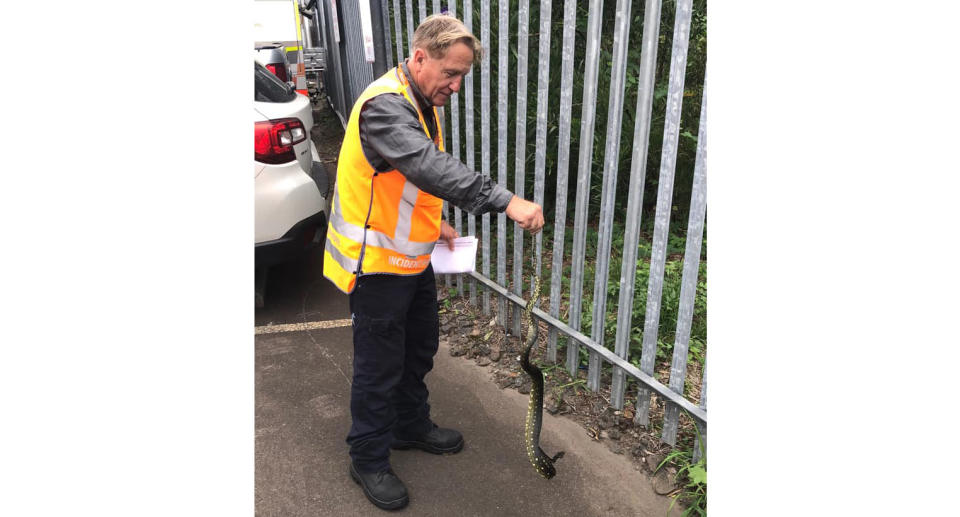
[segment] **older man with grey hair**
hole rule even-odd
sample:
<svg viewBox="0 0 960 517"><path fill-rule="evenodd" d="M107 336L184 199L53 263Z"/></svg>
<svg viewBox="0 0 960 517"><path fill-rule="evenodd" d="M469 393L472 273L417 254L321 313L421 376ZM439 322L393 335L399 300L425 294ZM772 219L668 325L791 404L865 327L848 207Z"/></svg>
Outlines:
<svg viewBox="0 0 960 517"><path fill-rule="evenodd" d="M429 255L439 240L451 247L458 233L440 216L444 199L472 213L503 212L524 229L536 234L544 224L541 206L520 198L445 152L436 107L445 105L450 96L459 91L464 77L484 52L478 40L454 16L436 15L425 18L414 33L412 55L368 86L353 106L341 149L324 259L324 275L349 296L353 322L354 374L351 389L350 474L373 504L384 509L398 509L409 503L408 491L389 463L390 448L415 448L439 455L462 451L464 439L458 431L433 424L424 377L431 370L438 347L439 331L436 283Z"/></svg>

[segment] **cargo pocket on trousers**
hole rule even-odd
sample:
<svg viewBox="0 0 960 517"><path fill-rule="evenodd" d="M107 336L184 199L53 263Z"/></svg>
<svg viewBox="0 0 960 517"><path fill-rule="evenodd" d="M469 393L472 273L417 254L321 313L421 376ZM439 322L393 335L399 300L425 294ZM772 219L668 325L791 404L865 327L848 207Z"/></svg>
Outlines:
<svg viewBox="0 0 960 517"><path fill-rule="evenodd" d="M354 343L354 366L359 370L379 378L386 374L385 370L392 370L402 363L403 356L404 328L398 321L392 319L372 318L354 315L353 319Z"/></svg>

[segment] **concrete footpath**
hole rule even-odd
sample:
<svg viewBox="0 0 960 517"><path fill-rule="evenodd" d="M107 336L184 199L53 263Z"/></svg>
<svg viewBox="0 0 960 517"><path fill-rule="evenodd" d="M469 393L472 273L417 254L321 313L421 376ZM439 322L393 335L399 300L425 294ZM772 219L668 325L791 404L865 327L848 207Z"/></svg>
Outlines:
<svg viewBox="0 0 960 517"><path fill-rule="evenodd" d="M433 418L439 425L454 427L464 434L466 446L458 455L438 456L419 451L393 451L391 463L410 491L410 505L396 513L421 516L552 515L667 516L670 499L655 494L646 475L636 470L630 461L592 440L576 422L546 414L540 445L551 455L563 449L567 453L557 464L558 475L549 481L541 478L527 461L522 437L528 397L513 390L500 390L490 379L489 370L463 358L453 358L442 344L432 373L427 376ZM348 474L348 450L344 439L350 425L349 390L352 373L352 341L347 298L321 277L318 255L309 260L270 272L266 307L256 312L255 365L256 458L255 485L256 516L266 517L383 515L387 513L370 504ZM297 330L279 325L307 322Z"/></svg>

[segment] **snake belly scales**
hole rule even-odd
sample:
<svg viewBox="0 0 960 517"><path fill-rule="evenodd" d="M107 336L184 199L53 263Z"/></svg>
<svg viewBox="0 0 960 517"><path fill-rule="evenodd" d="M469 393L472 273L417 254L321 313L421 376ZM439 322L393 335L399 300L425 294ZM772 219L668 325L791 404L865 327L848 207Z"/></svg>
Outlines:
<svg viewBox="0 0 960 517"><path fill-rule="evenodd" d="M540 475L547 479L553 478L556 474L554 463L564 455L563 450L551 458L540 448L539 443L543 417L543 405L544 383L542 371L530 362L529 357L533 346L537 341L539 330L532 318L532 309L539 299L541 283L538 275L534 282L533 294L527 303L523 315L523 320L526 324L527 330L527 337L521 357L521 367L530 376L532 383L526 420L525 431L525 444L529 460Z"/></svg>

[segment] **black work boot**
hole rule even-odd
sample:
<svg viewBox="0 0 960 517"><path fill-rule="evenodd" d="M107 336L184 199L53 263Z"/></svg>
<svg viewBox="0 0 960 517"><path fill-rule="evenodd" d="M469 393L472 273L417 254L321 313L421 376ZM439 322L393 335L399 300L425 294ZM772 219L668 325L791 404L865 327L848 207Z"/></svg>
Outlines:
<svg viewBox="0 0 960 517"><path fill-rule="evenodd" d="M395 438L391 445L392 449L402 449L417 448L435 454L450 454L459 452L464 447L464 441L461 433L453 429L441 428L434 424L432 429L418 438L406 439Z"/></svg>
<svg viewBox="0 0 960 517"><path fill-rule="evenodd" d="M350 469L350 474L353 480L360 485L365 496L376 506L385 510L392 510L402 508L408 504L409 500L407 491L403 483L390 468L373 473L360 473L351 460Z"/></svg>

